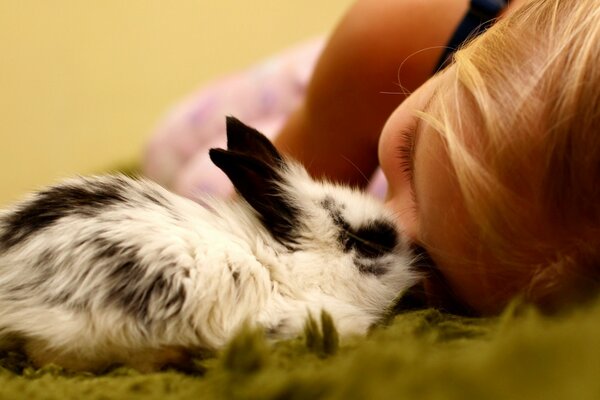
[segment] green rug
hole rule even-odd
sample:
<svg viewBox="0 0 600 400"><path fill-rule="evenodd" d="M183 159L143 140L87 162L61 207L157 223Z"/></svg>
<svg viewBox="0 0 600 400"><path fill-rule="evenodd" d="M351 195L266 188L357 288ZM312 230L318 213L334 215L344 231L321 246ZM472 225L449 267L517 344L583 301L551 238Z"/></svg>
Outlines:
<svg viewBox="0 0 600 400"><path fill-rule="evenodd" d="M561 316L545 317L530 309L515 311L515 307L495 319L475 319L452 316L431 309L406 313L395 316L388 326L376 328L369 337L338 347L336 335L327 329L324 335L313 327L302 338L270 345L257 333L242 332L224 351L196 362L194 370L187 373L171 371L143 375L128 368L119 368L102 375L73 374L52 366L39 369L32 368L20 353L3 354L0 360L0 399L213 399L228 398L253 399L510 399L600 399L600 301Z"/></svg>

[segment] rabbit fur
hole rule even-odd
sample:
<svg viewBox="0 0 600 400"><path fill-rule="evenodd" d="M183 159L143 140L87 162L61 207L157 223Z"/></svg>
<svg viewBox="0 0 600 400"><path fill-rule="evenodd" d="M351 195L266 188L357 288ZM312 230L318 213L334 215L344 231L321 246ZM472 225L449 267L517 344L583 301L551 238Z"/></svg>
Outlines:
<svg viewBox="0 0 600 400"><path fill-rule="evenodd" d="M187 353L199 349L219 349L244 323L262 329L275 340L300 334L309 315L317 316L324 310L330 314L342 339L355 334L362 335L378 320L397 297L417 281L418 276L411 266L415 259L389 211L381 203L354 189L311 179L301 165L283 157L263 135L232 117L227 118L228 149L211 149L211 160L230 177L239 195L231 199L204 198L200 204L174 194L148 180L129 178L121 175L74 178L42 190L0 214L0 336L17 338L38 366L51 362L76 370L98 370L116 364L126 364L142 370L155 370L165 364L183 362Z"/></svg>

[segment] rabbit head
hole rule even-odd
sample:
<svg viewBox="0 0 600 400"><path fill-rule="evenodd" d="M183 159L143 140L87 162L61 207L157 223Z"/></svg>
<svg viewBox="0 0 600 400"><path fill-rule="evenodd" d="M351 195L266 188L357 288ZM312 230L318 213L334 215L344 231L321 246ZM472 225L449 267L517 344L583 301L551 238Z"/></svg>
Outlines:
<svg viewBox="0 0 600 400"><path fill-rule="evenodd" d="M238 192L255 212L260 222L281 250L279 257L287 269L286 273L295 288L322 298L326 297L344 307L349 307L371 315L381 314L392 301L417 281L417 274L410 267L414 261L414 257L405 238L394 222L392 215L380 202L357 190L323 181L314 181L300 164L281 155L266 137L232 117L227 118L227 149L210 149L210 156L213 162L226 173Z"/></svg>

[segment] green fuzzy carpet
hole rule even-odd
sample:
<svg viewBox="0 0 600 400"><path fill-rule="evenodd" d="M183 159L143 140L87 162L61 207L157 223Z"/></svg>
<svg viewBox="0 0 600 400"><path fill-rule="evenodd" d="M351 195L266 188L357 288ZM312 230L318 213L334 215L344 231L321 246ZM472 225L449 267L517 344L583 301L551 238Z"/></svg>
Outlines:
<svg viewBox="0 0 600 400"><path fill-rule="evenodd" d="M173 371L144 374L125 368L119 368L102 375L74 374L52 366L35 370L20 353L4 353L0 359L0 399L211 399L224 398L255 399L515 399L600 399L600 300L594 304L555 317L544 317L532 310L513 307L498 318L490 319L463 318L441 313L435 310L414 311L396 315L387 326L376 328L369 337L338 347L335 331L324 328L324 334L313 326L308 328L303 338L269 345L258 333L246 332L239 334L223 352L197 361L192 372L185 373Z"/></svg>

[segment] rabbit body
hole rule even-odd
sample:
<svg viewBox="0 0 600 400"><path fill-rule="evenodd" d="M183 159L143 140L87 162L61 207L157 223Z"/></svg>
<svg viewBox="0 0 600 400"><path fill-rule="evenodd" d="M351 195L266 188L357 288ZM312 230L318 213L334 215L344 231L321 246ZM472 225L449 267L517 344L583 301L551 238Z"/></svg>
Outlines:
<svg viewBox="0 0 600 400"><path fill-rule="evenodd" d="M200 204L173 194L151 181L112 176L71 179L41 191L0 214L0 335L19 338L31 358L39 365L54 362L76 370L97 370L115 364L127 364L142 370L153 370L167 363L180 362L190 350L220 348L244 323L263 328L272 338L286 338L300 333L309 315L317 316L323 310L331 314L341 337L363 333L383 315L394 299L418 279L410 267L414 259L406 243L394 226L390 214L379 202L346 187L313 181L300 165L280 157L261 135L235 120L228 119L228 132L230 149L212 152L213 161L231 177L242 197L227 200L207 198ZM249 139L267 147L257 162L256 149L241 150ZM244 145L234 145L241 134Z"/></svg>

